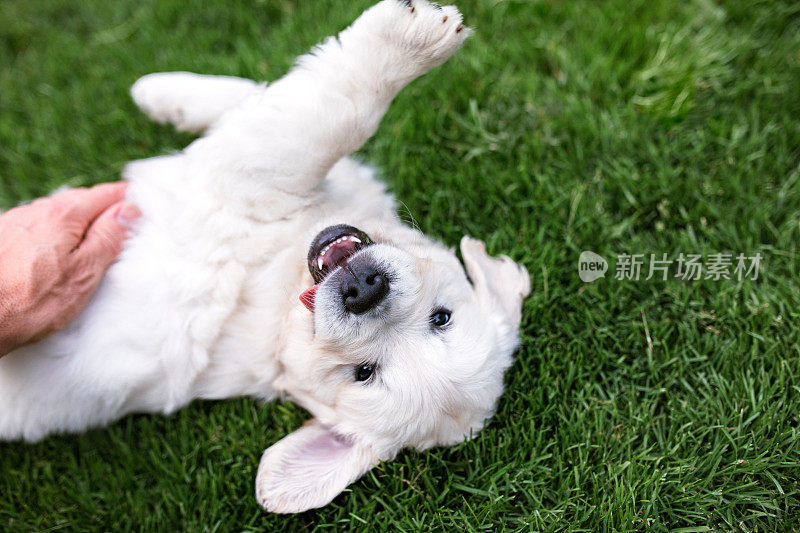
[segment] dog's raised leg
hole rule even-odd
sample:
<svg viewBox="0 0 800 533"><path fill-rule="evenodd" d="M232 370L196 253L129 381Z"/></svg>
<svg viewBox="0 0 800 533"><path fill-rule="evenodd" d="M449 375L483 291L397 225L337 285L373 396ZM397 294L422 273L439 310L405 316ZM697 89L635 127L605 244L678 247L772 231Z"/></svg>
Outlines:
<svg viewBox="0 0 800 533"><path fill-rule="evenodd" d="M365 12L336 38L329 38L310 53L299 58L297 64L286 76L267 87L259 97L252 98L223 117L206 137L197 141L187 149L193 163L192 175L205 174L215 182L217 191L238 196L252 205L261 205L276 195L303 196L321 181L335 162L359 148L375 131L394 96L412 80L445 61L460 47L469 32L462 24L462 17L454 6L441 7L421 0L384 0Z"/></svg>
<svg viewBox="0 0 800 533"><path fill-rule="evenodd" d="M204 131L212 125L226 112L242 102L248 97L264 90L264 86L248 79L226 76L215 76L203 75L186 72L165 72L150 74L139 78L131 88L131 94L135 102L149 117L158 122L172 124L179 130L199 133Z"/></svg>

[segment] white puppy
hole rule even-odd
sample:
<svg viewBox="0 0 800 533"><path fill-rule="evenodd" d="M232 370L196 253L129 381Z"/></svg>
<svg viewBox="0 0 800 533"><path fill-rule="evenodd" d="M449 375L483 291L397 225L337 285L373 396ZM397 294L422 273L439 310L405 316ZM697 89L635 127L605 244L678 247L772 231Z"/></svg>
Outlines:
<svg viewBox="0 0 800 533"><path fill-rule="evenodd" d="M468 35L458 10L417 0L384 0L365 12L352 26L299 59L292 71L269 87L246 80L177 73L146 75L131 89L135 100L152 118L206 134L180 153L129 164L123 175L131 183L128 196L144 212L135 233L86 310L67 329L0 359L0 438L36 440L54 432L77 431L111 422L131 412L171 412L198 398L217 399L249 395L269 401L284 392L314 415L312 420L265 451L256 480L258 502L272 512L295 512L324 505L376 463L391 459L402 447L426 448L457 443L476 434L492 414L503 387L503 374L517 345L522 298L530 292L527 272L508 258L489 258L482 243L465 237L460 244L466 273L453 252L398 221L393 200L368 168L346 157L373 134L393 98L404 85L451 57Z"/></svg>

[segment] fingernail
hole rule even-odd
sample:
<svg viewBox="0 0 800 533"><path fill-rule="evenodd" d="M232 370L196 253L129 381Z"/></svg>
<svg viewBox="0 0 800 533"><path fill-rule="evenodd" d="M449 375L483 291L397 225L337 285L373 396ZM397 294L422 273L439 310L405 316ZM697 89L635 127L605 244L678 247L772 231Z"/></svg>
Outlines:
<svg viewBox="0 0 800 533"><path fill-rule="evenodd" d="M134 222L141 216L141 212L136 205L128 203L123 203L117 211L115 218L118 223L128 229L132 229Z"/></svg>

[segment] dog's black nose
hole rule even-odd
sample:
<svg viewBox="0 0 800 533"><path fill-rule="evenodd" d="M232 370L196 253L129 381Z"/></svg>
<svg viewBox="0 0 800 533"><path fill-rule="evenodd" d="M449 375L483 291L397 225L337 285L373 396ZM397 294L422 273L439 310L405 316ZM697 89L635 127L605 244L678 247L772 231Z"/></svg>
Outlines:
<svg viewBox="0 0 800 533"><path fill-rule="evenodd" d="M364 265L350 270L350 274L345 274L345 278L341 285L341 291L345 308L353 314L361 314L377 306L383 299L389 291L389 282L384 274L380 273L375 267Z"/></svg>

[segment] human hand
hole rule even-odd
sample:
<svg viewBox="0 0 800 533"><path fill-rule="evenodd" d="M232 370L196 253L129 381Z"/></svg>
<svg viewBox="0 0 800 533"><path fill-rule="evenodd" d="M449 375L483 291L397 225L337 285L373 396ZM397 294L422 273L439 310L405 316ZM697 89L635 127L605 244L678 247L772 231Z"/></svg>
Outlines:
<svg viewBox="0 0 800 533"><path fill-rule="evenodd" d="M88 189L71 189L10 210L0 217L0 357L23 344L36 341L66 326L79 315L95 291L103 275L122 250L124 241L132 224L141 214L137 206L123 201L127 184L119 182L99 185Z"/></svg>

